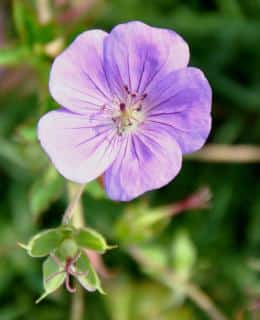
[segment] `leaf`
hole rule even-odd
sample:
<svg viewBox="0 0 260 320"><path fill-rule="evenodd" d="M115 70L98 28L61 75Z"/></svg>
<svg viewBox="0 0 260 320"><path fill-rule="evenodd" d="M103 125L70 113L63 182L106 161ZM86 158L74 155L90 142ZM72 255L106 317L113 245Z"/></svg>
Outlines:
<svg viewBox="0 0 260 320"><path fill-rule="evenodd" d="M98 290L101 294L105 294L101 286L101 283L99 278L96 272L92 266L86 254L82 253L76 263L76 272L81 273L86 273L86 275L81 275L76 277L79 282L85 289L89 291L93 291Z"/></svg>
<svg viewBox="0 0 260 320"><path fill-rule="evenodd" d="M184 229L183 230L179 230L173 239L172 244L172 266L175 273L180 277L185 280L187 280L191 275L196 259L196 249L194 245L189 236L188 232Z"/></svg>
<svg viewBox="0 0 260 320"><path fill-rule="evenodd" d="M101 186L97 180L95 180L87 184L86 192L90 194L94 199L105 199L107 198L106 194L104 190Z"/></svg>
<svg viewBox="0 0 260 320"><path fill-rule="evenodd" d="M0 51L0 66L7 66L19 64L23 62L26 58L28 55L28 51L26 48L22 47L19 47L15 48L1 48Z"/></svg>
<svg viewBox="0 0 260 320"><path fill-rule="evenodd" d="M103 253L108 249L112 248L112 246L108 246L103 236L94 230L89 228L81 228L75 232L74 239L80 247L93 250L99 252L99 253Z"/></svg>
<svg viewBox="0 0 260 320"><path fill-rule="evenodd" d="M33 257L44 257L57 248L64 238L64 236L62 232L62 230L57 228L58 229L52 229L46 230L34 236L29 242L26 248L27 248L28 254Z"/></svg>
<svg viewBox="0 0 260 320"><path fill-rule="evenodd" d="M43 300L46 296L52 293L58 289L63 283L65 279L66 275L65 272L61 273L58 273L62 271L62 266L60 266L56 263L55 263L51 257L48 257L43 264L43 282L45 291L39 299L37 299L36 303L38 303Z"/></svg>
<svg viewBox="0 0 260 320"><path fill-rule="evenodd" d="M49 167L44 174L42 178L38 179L32 187L30 195L30 208L32 213L35 218L42 212L48 208L52 203L54 201L58 198L62 191L64 186L64 180L57 172L53 167Z"/></svg>
<svg viewBox="0 0 260 320"><path fill-rule="evenodd" d="M24 1L17 0L13 0L13 14L14 22L16 29L17 32L20 37L21 41L27 45L32 45L35 40L37 40L37 29L39 29L36 16L35 11L33 11L31 6Z"/></svg>

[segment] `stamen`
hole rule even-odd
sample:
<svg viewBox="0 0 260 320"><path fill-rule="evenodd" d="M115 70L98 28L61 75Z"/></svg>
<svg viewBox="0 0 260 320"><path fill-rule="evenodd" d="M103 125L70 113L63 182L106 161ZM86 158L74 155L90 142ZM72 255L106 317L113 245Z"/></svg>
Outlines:
<svg viewBox="0 0 260 320"><path fill-rule="evenodd" d="M120 105L120 111L124 112L126 108L126 105L124 103L120 103L119 107Z"/></svg>
<svg viewBox="0 0 260 320"><path fill-rule="evenodd" d="M136 111L141 111L142 109L142 105L140 103L136 109Z"/></svg>
<svg viewBox="0 0 260 320"><path fill-rule="evenodd" d="M129 95L130 93L129 89L127 85L124 85L124 88Z"/></svg>

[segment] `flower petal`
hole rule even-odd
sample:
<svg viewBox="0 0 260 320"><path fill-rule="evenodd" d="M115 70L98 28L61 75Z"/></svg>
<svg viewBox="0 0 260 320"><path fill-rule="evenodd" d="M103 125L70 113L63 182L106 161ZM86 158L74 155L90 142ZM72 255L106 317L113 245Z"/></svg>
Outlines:
<svg viewBox="0 0 260 320"><path fill-rule="evenodd" d="M111 93L107 82L103 64L103 43L108 34L100 30L92 30L80 34L71 45L60 54L55 60L52 66L49 85L51 94L56 101L61 105L72 111L85 114L101 108L105 103L111 99Z"/></svg>
<svg viewBox="0 0 260 320"><path fill-rule="evenodd" d="M147 121L155 124L165 124L171 132L180 146L183 153L189 153L197 150L201 148L205 142L209 134L211 127L211 114L212 94L210 86L204 75L199 69L193 68L184 68L186 69L177 70L171 73L159 82L153 85L149 90L146 101L146 105Z"/></svg>
<svg viewBox="0 0 260 320"><path fill-rule="evenodd" d="M162 130L162 126L145 125L135 134L126 136L124 142L116 159L104 175L104 180L105 188L110 198L114 200L128 201L138 196L147 191L162 187L171 181L178 173L181 167L182 158L180 149L178 145L166 130Z"/></svg>
<svg viewBox="0 0 260 320"><path fill-rule="evenodd" d="M119 150L118 136L110 123L92 124L87 116L76 114L64 109L60 109L48 113L41 118L38 125L38 136L42 146L59 172L66 178L75 182L81 183L85 183L94 179L103 173L112 162Z"/></svg>
<svg viewBox="0 0 260 320"><path fill-rule="evenodd" d="M178 34L173 31L165 29L154 28L137 21L127 23L118 25L111 32L104 42L104 59L107 76L110 86L119 97L123 98L123 89L126 84L131 92L135 92L144 93L150 83L156 79L169 72L176 69L182 68L187 66L189 59L189 49L187 44Z"/></svg>

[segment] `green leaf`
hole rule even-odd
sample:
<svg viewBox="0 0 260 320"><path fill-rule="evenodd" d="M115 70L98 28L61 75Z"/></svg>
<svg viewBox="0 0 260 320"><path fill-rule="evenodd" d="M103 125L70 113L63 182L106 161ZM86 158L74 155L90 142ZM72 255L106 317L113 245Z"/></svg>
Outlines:
<svg viewBox="0 0 260 320"><path fill-rule="evenodd" d="M104 190L101 186L97 180L95 180L87 184L86 192L90 194L94 199L105 199L107 198L106 194Z"/></svg>
<svg viewBox="0 0 260 320"><path fill-rule="evenodd" d="M0 51L0 66L5 66L16 65L21 63L24 62L24 61L28 55L28 51L26 48L22 47L18 47L16 48L1 48Z"/></svg>
<svg viewBox="0 0 260 320"><path fill-rule="evenodd" d="M186 280L190 277L196 260L196 249L188 233L184 228L183 230L179 230L173 239L172 244L172 266L176 274L183 279Z"/></svg>
<svg viewBox="0 0 260 320"><path fill-rule="evenodd" d="M37 39L36 34L37 36L37 29L39 29L35 12L29 4L25 1L17 0L13 0L13 17L16 30L20 38L23 43L26 43L26 45L32 45L34 41L38 40Z"/></svg>
<svg viewBox="0 0 260 320"><path fill-rule="evenodd" d="M166 227L170 220L169 213L167 207L160 207L154 208L150 207L145 203L140 202L130 206L125 210L124 214L120 216L115 226L115 231L118 238L122 243L127 244L132 244L141 243L146 241L152 238L162 231Z"/></svg>
<svg viewBox="0 0 260 320"><path fill-rule="evenodd" d="M59 197L62 192L64 185L64 180L57 172L53 167L49 167L48 169L40 179L38 179L32 187L30 195L30 208L32 213L35 218L42 212L48 208L52 203L54 201Z"/></svg>
<svg viewBox="0 0 260 320"><path fill-rule="evenodd" d="M81 228L83 229L79 229L75 232L74 239L80 247L81 247L99 252L99 253L103 253L107 250L111 248L112 248L112 246L108 246L105 239L104 240L103 236L94 230L89 228Z"/></svg>
<svg viewBox="0 0 260 320"><path fill-rule="evenodd" d="M61 273L58 273L62 271L62 266L59 266L56 262L55 263L51 257L49 257L44 261L43 266L43 282L45 291L42 296L38 299L37 299L36 303L38 303L43 300L46 296L52 293L58 289L63 283L65 279L66 275L65 272Z"/></svg>
<svg viewBox="0 0 260 320"><path fill-rule="evenodd" d="M85 273L85 275L83 275L77 276L77 279L82 286L87 290L89 291L93 291L98 290L101 294L105 294L101 286L101 283L99 278L96 272L92 266L89 259L88 258L84 253L82 253L76 263L76 272L81 273Z"/></svg>
<svg viewBox="0 0 260 320"><path fill-rule="evenodd" d="M27 250L29 255L33 257L44 257L57 248L64 238L64 236L62 232L62 230L57 228L58 229L50 229L37 234L30 240L28 245L27 246Z"/></svg>

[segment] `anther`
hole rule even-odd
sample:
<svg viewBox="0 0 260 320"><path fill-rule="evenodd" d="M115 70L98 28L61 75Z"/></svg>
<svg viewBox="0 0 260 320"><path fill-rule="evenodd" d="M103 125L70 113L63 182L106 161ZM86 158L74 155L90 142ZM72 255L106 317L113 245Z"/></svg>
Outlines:
<svg viewBox="0 0 260 320"><path fill-rule="evenodd" d="M140 103L136 109L136 111L141 111L142 109L142 105Z"/></svg>
<svg viewBox="0 0 260 320"><path fill-rule="evenodd" d="M130 93L129 89L127 85L124 85L124 88L129 95Z"/></svg>
<svg viewBox="0 0 260 320"><path fill-rule="evenodd" d="M121 112L125 111L126 107L126 105L124 103L120 103L119 107L120 105L120 111L123 111Z"/></svg>

